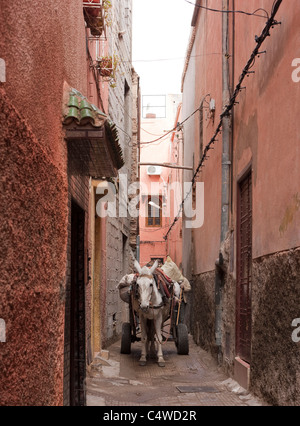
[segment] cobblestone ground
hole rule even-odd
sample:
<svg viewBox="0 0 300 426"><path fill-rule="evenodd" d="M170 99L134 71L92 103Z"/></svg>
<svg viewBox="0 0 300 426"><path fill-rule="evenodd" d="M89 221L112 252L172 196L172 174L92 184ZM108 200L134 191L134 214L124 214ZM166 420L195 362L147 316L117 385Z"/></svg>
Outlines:
<svg viewBox="0 0 300 426"><path fill-rule="evenodd" d="M86 381L86 396L87 406L171 406L175 407L186 406L262 406L266 404L258 400L222 373L210 355L197 346L190 337L189 343L190 347L189 355L178 355L174 342L167 342L163 347L166 364L164 368L159 367L153 359L149 359L146 367L141 367L138 362L141 348L139 341L132 345L132 352L129 356L120 354L120 341L114 344L104 353L96 358L88 373Z"/></svg>

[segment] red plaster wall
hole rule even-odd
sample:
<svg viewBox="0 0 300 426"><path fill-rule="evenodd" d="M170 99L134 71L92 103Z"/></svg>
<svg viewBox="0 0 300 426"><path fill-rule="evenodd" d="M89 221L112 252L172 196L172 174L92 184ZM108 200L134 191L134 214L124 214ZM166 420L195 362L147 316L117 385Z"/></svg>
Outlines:
<svg viewBox="0 0 300 426"><path fill-rule="evenodd" d="M6 61L6 82L0 86L0 149L1 189L0 244L1 256L0 316L7 322L7 342L0 345L0 405L63 405L64 323L68 228L68 199L67 152L62 125L62 110L63 88L65 81L87 96L87 73L85 31L81 0L69 2L37 0L26 2L17 0L13 3L2 1L0 19L1 36L0 41L0 57Z"/></svg>
<svg viewBox="0 0 300 426"><path fill-rule="evenodd" d="M67 188L64 174L50 163L46 153L42 151L32 131L11 104L2 88L0 94L0 110L1 124L0 128L1 174L1 215L0 228L1 242L0 246L1 278L0 316L6 321L7 329L6 343L0 346L1 373L0 378L1 395L0 405L56 405L61 403L62 383L64 305L64 284L66 257L66 242Z"/></svg>
<svg viewBox="0 0 300 426"><path fill-rule="evenodd" d="M62 169L66 167L66 147L61 143L62 133L61 118L63 81L66 80L72 86L87 95L87 88L85 30L81 0L77 0L70 2L64 2L57 0L46 1L34 0L27 2L16 0L13 5L9 2L2 2L0 20L1 31L0 50L0 57L6 61L7 77L5 89L12 102L25 119L29 121L34 133L54 162Z"/></svg>

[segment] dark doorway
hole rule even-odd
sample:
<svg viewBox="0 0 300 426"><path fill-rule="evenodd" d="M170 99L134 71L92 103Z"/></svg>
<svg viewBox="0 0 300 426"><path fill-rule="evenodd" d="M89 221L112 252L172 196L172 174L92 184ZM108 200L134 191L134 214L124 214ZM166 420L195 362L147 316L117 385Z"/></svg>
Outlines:
<svg viewBox="0 0 300 426"><path fill-rule="evenodd" d="M72 202L71 219L71 317L70 350L70 402L71 406L85 406L84 390L85 368L85 277L85 213L76 203Z"/></svg>
<svg viewBox="0 0 300 426"><path fill-rule="evenodd" d="M238 203L238 218L237 253L237 355L243 360L250 364L251 360L251 333L252 309L251 305L252 299L252 177L250 172L239 184Z"/></svg>

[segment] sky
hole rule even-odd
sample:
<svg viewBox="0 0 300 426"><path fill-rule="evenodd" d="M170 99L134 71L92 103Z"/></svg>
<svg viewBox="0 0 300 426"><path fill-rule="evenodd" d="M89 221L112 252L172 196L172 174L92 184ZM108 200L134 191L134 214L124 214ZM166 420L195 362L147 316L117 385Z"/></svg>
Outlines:
<svg viewBox="0 0 300 426"><path fill-rule="evenodd" d="M181 94L181 80L186 53L191 30L191 24L194 8L192 5L184 0L133 0L133 65L140 78L141 91L143 95L174 94Z"/></svg>

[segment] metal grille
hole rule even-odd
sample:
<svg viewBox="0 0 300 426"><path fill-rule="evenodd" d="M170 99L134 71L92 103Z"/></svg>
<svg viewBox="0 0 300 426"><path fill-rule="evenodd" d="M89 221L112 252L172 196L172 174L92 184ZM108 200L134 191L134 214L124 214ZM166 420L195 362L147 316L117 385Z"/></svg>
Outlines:
<svg viewBox="0 0 300 426"><path fill-rule="evenodd" d="M240 358L249 363L251 362L251 327L252 311L251 307L252 293L252 178L250 173L240 184L238 211L238 255L237 294L237 354Z"/></svg>

